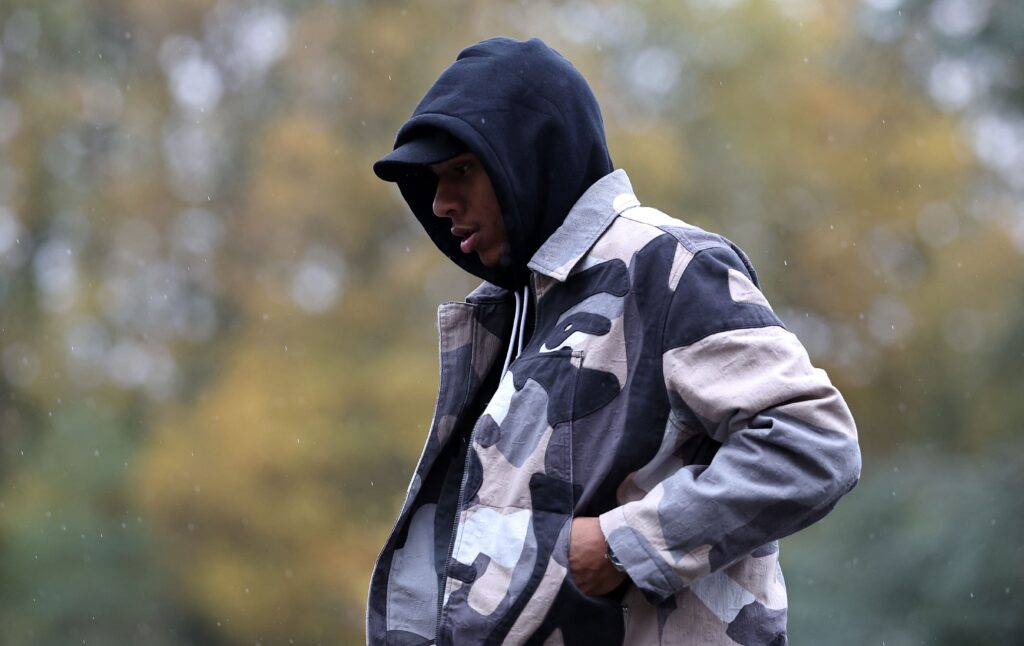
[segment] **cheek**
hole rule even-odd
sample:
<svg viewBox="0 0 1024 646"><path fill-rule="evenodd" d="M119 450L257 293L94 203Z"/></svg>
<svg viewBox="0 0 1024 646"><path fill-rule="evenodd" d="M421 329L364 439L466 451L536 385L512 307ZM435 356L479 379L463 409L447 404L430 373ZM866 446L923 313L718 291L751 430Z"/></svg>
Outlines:
<svg viewBox="0 0 1024 646"><path fill-rule="evenodd" d="M487 206L487 218L492 237L496 240L504 240L506 233L504 221L502 217L501 211L496 201L491 200Z"/></svg>
<svg viewBox="0 0 1024 646"><path fill-rule="evenodd" d="M506 235L503 223L499 216L491 222L487 237L487 244L499 251L506 241Z"/></svg>

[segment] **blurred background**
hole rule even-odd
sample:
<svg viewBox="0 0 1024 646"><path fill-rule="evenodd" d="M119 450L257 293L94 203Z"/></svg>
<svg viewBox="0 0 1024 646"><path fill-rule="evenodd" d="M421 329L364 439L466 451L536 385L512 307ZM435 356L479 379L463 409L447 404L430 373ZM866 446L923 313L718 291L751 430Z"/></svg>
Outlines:
<svg viewBox="0 0 1024 646"><path fill-rule="evenodd" d="M1014 0L654 0L631 2L105 0L0 2L0 641L4 644L332 644L361 642L368 573L400 502L426 432L437 387L436 305L462 296L475 285L430 245L394 189L369 170L427 87L464 46L489 36L541 37L578 64L603 105L613 161L629 172L641 201L734 239L752 256L769 300L846 396L858 422L865 455L863 481L824 522L783 542L794 644L1024 644L1024 3Z"/></svg>

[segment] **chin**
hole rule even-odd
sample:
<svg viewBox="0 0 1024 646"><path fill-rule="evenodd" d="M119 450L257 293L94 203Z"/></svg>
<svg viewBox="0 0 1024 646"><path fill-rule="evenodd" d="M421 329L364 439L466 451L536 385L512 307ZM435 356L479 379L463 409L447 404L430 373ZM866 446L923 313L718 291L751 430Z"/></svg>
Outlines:
<svg viewBox="0 0 1024 646"><path fill-rule="evenodd" d="M489 253L487 254L478 254L479 258L481 262L485 267L492 268L496 268L502 266L501 257L494 254Z"/></svg>
<svg viewBox="0 0 1024 646"><path fill-rule="evenodd" d="M490 268L508 268L511 264L511 257L507 249L503 245L502 249L495 251L489 251L486 253L478 253L479 259L484 266Z"/></svg>

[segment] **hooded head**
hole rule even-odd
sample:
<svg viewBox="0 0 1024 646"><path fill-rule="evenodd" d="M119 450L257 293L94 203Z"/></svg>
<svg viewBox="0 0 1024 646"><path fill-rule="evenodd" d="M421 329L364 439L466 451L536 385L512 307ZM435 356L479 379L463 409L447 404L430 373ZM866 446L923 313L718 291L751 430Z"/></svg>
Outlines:
<svg viewBox="0 0 1024 646"><path fill-rule="evenodd" d="M377 162L373 171L384 180L397 182L407 203L436 245L459 266L485 280L511 289L523 285L528 275L527 262L548 237L561 225L570 209L590 185L613 170L607 148L599 105L583 77L569 61L538 39L522 42L498 37L465 48L428 91L396 136L394 151ZM474 153L486 171L500 207L508 245L500 264L485 266L476 253L462 253L459 238L451 234L451 222L432 213L438 179L428 167L466 151Z"/></svg>

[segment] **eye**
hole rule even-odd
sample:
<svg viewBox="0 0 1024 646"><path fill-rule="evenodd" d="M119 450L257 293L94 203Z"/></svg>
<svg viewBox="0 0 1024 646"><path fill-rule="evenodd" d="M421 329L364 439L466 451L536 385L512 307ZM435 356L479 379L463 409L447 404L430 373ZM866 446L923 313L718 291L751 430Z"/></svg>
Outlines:
<svg viewBox="0 0 1024 646"><path fill-rule="evenodd" d="M472 169L473 163L468 161L459 164L453 169L460 175L465 175Z"/></svg>

